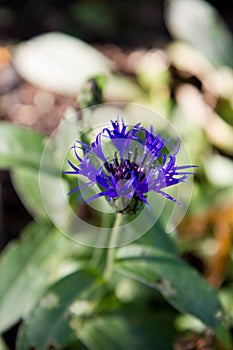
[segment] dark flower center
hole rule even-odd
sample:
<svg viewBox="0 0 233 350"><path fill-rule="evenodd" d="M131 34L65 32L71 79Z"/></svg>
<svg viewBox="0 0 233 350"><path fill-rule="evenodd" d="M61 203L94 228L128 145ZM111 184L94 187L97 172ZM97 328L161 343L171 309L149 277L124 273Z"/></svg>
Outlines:
<svg viewBox="0 0 233 350"><path fill-rule="evenodd" d="M139 166L134 162L129 161L131 160L125 159L120 159L120 163L116 157L113 161L104 163L104 166L107 171L115 177L116 181L123 180L129 180L134 176L135 178L139 183L143 181L146 176L144 172L143 171L144 169Z"/></svg>
<svg viewBox="0 0 233 350"><path fill-rule="evenodd" d="M144 188L147 187L147 183L145 179L146 175L143 168L134 162L128 159L124 159L115 157L115 159L104 163L104 167L110 175L110 173L114 177L116 182L122 187L122 191L119 192L120 194L119 198L114 199L113 202L114 207L117 208L118 206L118 211L122 213L135 214L142 205L143 201L139 198L138 194L140 193L140 185L143 183ZM129 180L133 180L130 186L126 186L128 182L129 184ZM120 203L121 209L119 209L119 200ZM128 194L131 193L131 196Z"/></svg>

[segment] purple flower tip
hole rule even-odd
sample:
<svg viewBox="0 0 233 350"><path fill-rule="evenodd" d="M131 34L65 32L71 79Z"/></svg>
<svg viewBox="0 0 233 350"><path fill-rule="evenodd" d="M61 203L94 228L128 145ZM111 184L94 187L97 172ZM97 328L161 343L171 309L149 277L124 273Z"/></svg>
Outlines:
<svg viewBox="0 0 233 350"><path fill-rule="evenodd" d="M180 142L178 138L177 145L172 144L170 138L166 140L159 134L156 135L152 127L149 131L138 124L131 126L125 125L124 121L119 119L115 121L111 121L111 127L105 128L97 135L96 139L90 146L79 141L75 142L71 149L74 153L77 162L68 161L70 168L65 174L81 175L88 180L87 182L71 190L69 194L82 189L87 191L95 185L97 185L98 190L96 195L89 197L86 203L103 196L107 199L118 212L130 214L135 214L143 204L149 205L147 199L147 194L151 191L156 192L180 205L182 204L163 190L169 187L185 181L194 172L186 170L196 166L190 165L177 166L176 162L176 157L180 147ZM168 151L166 146L170 143L172 146L172 151ZM83 156L80 156L80 148L83 152Z"/></svg>

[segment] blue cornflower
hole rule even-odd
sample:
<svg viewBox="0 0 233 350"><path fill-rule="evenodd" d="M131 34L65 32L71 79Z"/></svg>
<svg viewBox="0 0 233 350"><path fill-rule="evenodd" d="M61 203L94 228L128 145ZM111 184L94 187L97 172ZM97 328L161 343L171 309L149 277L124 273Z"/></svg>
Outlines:
<svg viewBox="0 0 233 350"><path fill-rule="evenodd" d="M186 170L195 167L191 165L176 166L176 157L180 147L180 142L177 138L177 145L171 144L172 148L171 152L168 151L166 146L172 142L171 138L166 140L159 134L156 135L152 126L150 132L139 124L132 126L125 125L124 121L119 119L116 121L111 121L111 127L103 129L97 136L95 140L90 146L80 141L76 141L74 145L71 147L77 160L77 164L68 160L71 170L64 172L67 174L82 175L89 181L71 190L69 194L82 189L87 191L95 185L98 187L98 193L85 201L87 203L97 198L104 196L113 206L119 212L132 214L136 213L143 203L149 206L147 199L147 194L151 191L158 193L180 205L178 201L163 190L166 188L185 181L194 172ZM80 149L83 150L83 156L80 156Z"/></svg>

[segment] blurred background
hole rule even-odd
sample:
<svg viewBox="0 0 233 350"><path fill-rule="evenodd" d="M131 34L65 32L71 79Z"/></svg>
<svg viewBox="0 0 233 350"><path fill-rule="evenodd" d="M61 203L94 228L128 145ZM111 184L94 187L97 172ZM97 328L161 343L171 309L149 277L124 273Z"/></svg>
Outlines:
<svg viewBox="0 0 233 350"><path fill-rule="evenodd" d="M172 0L123 1L91 0L87 1L56 0L26 1L0 0L0 121L7 121L50 135L65 114L96 103L121 101L138 103L153 109L166 118L178 129L186 144L193 163L200 167L196 175L193 196L187 215L178 228L178 244L183 257L200 272L214 287L219 289L222 300L229 313L229 318L233 318L233 259L232 243L233 223L233 42L232 36L233 24L233 9L230 1ZM0 175L0 247L3 251L8 242L19 235L22 228L33 219L33 214L21 189L17 175L12 179L3 165ZM193 349L201 349L200 338L196 336L195 324L180 317L179 329L192 331L194 335L188 342ZM175 342L175 349L192 349L183 340ZM3 140L0 144L0 153L5 151Z"/></svg>
<svg viewBox="0 0 233 350"><path fill-rule="evenodd" d="M28 39L36 35L50 31L56 30L71 34L91 43L113 43L125 47L138 47L142 46L149 47L157 43L167 43L171 38L164 22L164 15L163 11L164 1L160 0L134 1L111 1L110 5L108 1L92 1L52 0L36 2L37 1L15 1L9 0L0 2L0 22L1 42L3 43ZM221 1L215 0L207 2L216 8L221 15L227 25L232 29L232 6L230 2L226 0Z"/></svg>

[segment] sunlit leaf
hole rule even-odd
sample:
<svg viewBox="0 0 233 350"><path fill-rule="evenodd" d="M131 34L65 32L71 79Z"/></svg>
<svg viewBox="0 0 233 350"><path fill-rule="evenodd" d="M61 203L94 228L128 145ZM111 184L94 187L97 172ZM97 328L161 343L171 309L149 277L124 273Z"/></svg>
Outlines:
<svg viewBox="0 0 233 350"><path fill-rule="evenodd" d="M232 100L225 98L220 98L218 101L216 108L217 111L220 116L228 123L233 127L233 100ZM233 92L233 89L232 90Z"/></svg>
<svg viewBox="0 0 233 350"><path fill-rule="evenodd" d="M143 95L142 92L136 83L132 80L126 77L119 76L115 75L112 75L107 79L105 88L103 92L105 101L117 102L119 101L130 102L142 99Z"/></svg>
<svg viewBox="0 0 233 350"><path fill-rule="evenodd" d="M15 66L20 75L26 80L34 85L43 89L67 95L75 96L82 85L89 77L98 74L108 74L112 63L97 50L80 39L58 32L52 32L38 36L18 45L14 51L13 60Z"/></svg>
<svg viewBox="0 0 233 350"><path fill-rule="evenodd" d="M14 167L18 165L32 168L39 169L41 155L44 147L43 143L44 137L40 134L32 130L15 125L5 122L0 122L0 168L10 168Z"/></svg>
<svg viewBox="0 0 233 350"><path fill-rule="evenodd" d="M0 350L8 350L8 348L4 342L2 338L0 338Z"/></svg>
<svg viewBox="0 0 233 350"><path fill-rule="evenodd" d="M40 193L39 184L39 173L33 169L28 168L19 167L15 169L12 169L11 174L12 181L14 187L28 211L35 217L47 217L47 215L43 205Z"/></svg>
<svg viewBox="0 0 233 350"><path fill-rule="evenodd" d="M39 218L46 218L48 215L42 201L41 195L41 191L39 181L39 172L33 169L29 168L17 167L16 169L12 169L11 174L12 179L14 187L19 195L22 201L27 209L34 217ZM50 175L42 171L40 175L41 176L44 194L46 188L46 194L50 204L49 207L49 213L51 217L59 217L59 221L66 221L66 203L64 199L64 195L61 189L61 183L63 183L63 187L68 193L68 185L65 180L62 180L61 178Z"/></svg>
<svg viewBox="0 0 233 350"><path fill-rule="evenodd" d="M233 63L232 59L233 55L233 42L231 34L216 10L207 2L200 0L167 0L166 3L165 19L169 30L174 37L180 40L186 41L198 50L206 55L211 62L216 66L228 65L232 67Z"/></svg>
<svg viewBox="0 0 233 350"><path fill-rule="evenodd" d="M44 148L46 142L46 138L41 134L34 131L33 130L6 122L0 122L0 168L3 169L13 168L18 166L23 167L34 169L38 171L40 167L41 158ZM50 161L45 164L43 170L52 175L60 175L60 172L55 165L53 161L53 157L51 152L50 157Z"/></svg>

